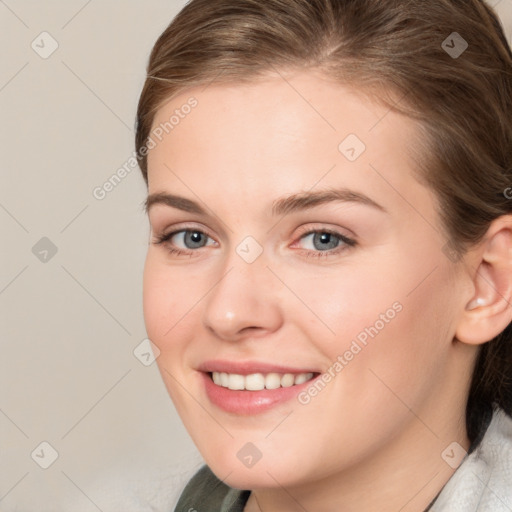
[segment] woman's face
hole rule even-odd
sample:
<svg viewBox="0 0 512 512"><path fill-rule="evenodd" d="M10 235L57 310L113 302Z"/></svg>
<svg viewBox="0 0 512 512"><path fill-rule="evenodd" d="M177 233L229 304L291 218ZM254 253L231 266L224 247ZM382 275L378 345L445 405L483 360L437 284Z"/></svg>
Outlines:
<svg viewBox="0 0 512 512"><path fill-rule="evenodd" d="M250 488L299 485L377 462L381 456L394 454L396 461L420 458L420 449L441 450L454 440L447 425L461 421L468 376L469 349L452 342L461 310L473 292L447 254L432 192L414 179L414 163L407 155L417 131L413 122L342 87L316 76L298 73L285 79L277 75L251 85L212 85L187 91L158 110L148 154L151 234L144 275L144 312L148 336L161 351L157 361L163 380L188 431L211 469L233 487Z"/></svg>

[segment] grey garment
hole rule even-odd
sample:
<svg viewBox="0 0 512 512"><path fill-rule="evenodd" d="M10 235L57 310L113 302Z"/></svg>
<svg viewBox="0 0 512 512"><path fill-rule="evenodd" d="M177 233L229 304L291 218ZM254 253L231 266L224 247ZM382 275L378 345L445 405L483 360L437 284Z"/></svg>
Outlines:
<svg viewBox="0 0 512 512"><path fill-rule="evenodd" d="M512 512L512 418L498 408L485 424L479 436L473 443L464 459L450 479L424 512ZM230 488L215 476L208 466L203 466L191 479L181 495L174 512L243 512L251 491Z"/></svg>
<svg viewBox="0 0 512 512"><path fill-rule="evenodd" d="M175 512L243 512L245 505L249 499L250 491L243 491L230 488L215 476L208 466L205 465L196 473L188 483L182 493L175 509Z"/></svg>

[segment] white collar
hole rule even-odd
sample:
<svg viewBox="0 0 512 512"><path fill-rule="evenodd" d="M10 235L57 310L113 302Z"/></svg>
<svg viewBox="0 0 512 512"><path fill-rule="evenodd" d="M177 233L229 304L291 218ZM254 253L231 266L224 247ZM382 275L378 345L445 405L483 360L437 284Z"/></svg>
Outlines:
<svg viewBox="0 0 512 512"><path fill-rule="evenodd" d="M493 412L493 417L481 442L463 461L442 490L430 510L432 512L512 512L512 418L500 409Z"/></svg>

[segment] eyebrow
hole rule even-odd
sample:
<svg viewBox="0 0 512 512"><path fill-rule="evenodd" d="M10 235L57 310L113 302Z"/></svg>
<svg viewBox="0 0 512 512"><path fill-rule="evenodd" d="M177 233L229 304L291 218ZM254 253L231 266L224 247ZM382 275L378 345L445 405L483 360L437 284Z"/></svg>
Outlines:
<svg viewBox="0 0 512 512"><path fill-rule="evenodd" d="M281 198L273 202L272 207L272 215L276 216L309 209L325 204L335 202L348 202L357 203L372 207L386 213L388 213L384 207L363 193L344 188L337 188L320 191L310 192L302 192ZM179 196L163 192L149 194L143 205L147 214L151 207L157 204L161 204L181 210L190 213L201 215L207 215L207 211L198 203L192 200Z"/></svg>

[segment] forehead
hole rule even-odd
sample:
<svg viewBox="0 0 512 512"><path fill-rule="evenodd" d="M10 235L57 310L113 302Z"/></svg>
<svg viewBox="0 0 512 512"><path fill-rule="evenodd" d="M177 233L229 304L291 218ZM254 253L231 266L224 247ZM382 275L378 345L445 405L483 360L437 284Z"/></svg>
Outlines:
<svg viewBox="0 0 512 512"><path fill-rule="evenodd" d="M149 193L173 189L190 193L180 176L193 183L195 190L209 190L240 201L240 205L249 198L248 193L277 196L284 193L310 189L316 186L347 186L380 195L384 188L391 197L393 188L403 190L413 201L419 185L413 177L414 163L408 153L418 130L413 121L370 99L359 90L339 85L313 74L296 73L292 75L279 75L249 84L213 84L185 91L160 108L153 123L152 132L155 145L148 153Z"/></svg>

